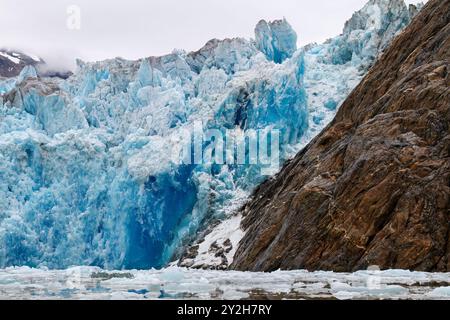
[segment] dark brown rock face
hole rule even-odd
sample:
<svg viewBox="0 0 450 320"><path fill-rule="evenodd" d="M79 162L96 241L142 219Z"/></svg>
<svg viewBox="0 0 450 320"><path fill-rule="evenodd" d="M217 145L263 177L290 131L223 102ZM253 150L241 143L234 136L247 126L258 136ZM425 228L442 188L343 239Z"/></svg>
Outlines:
<svg viewBox="0 0 450 320"><path fill-rule="evenodd" d="M430 0L406 30L397 37L369 73L343 104L333 122L275 177L260 186L243 210L245 235L236 254L232 268L242 270L265 271L302 268L312 270L352 271L374 265L384 268L396 268L429 271L450 271L450 14L450 0Z"/></svg>

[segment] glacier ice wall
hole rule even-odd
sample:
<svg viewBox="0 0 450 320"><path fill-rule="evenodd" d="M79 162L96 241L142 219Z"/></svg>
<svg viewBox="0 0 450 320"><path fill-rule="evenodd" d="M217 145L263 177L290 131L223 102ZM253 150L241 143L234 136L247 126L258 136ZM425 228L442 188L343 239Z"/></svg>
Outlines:
<svg viewBox="0 0 450 320"><path fill-rule="evenodd" d="M354 16L342 35L321 45L313 45L297 50L295 33L285 20L269 23L261 21L255 31L255 40L234 39L212 40L198 51L188 53L178 50L168 55L131 61L118 58L94 63L78 62L78 71L66 80L51 78L38 78L33 67L26 67L18 77L0 80L0 267L23 265L35 267L63 268L73 265L92 265L110 269L159 267L167 264L183 243L193 240L204 222L225 219L262 179L258 165L181 165L170 157L187 131L191 132L195 123L200 121L204 127L240 132L249 129L279 129L282 133L282 158L287 158L329 121L343 99L358 82L380 50L409 21L408 10L405 5L397 7L386 0L372 0L362 11ZM365 13L380 19L368 25L359 22Z"/></svg>

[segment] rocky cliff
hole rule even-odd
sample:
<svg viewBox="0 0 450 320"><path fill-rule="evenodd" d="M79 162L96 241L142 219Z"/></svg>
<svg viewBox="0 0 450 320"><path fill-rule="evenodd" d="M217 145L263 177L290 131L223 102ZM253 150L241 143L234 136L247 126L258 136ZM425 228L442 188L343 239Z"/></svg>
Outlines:
<svg viewBox="0 0 450 320"><path fill-rule="evenodd" d="M239 270L268 271L278 269L296 269L349 271L366 268L370 265L377 265L383 268L394 268L450 272L450 89L450 0L430 0L405 31L396 38L367 75L342 105L332 123L291 161L287 163L277 176L261 185L255 192L252 199L243 209L244 219L242 225L246 233L240 244L231 267Z"/></svg>

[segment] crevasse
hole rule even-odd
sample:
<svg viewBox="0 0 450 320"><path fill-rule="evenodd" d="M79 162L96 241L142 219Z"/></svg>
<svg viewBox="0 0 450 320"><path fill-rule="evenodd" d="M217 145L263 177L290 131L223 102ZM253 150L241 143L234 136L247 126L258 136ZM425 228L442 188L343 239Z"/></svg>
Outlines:
<svg viewBox="0 0 450 320"><path fill-rule="evenodd" d="M282 133L281 146L283 159L287 159L328 123L343 100L362 77L376 57L397 32L406 26L412 15L403 1L372 0L347 23L343 34L320 45L311 45L297 50L297 35L285 20L257 23L255 40L234 39L212 40L197 52L175 51L169 55L130 61L118 58L101 62L87 63L79 61L76 73L66 80L51 78L38 78L33 67L26 67L18 77L0 81L0 267L25 265L33 267L64 268L73 265L90 265L110 269L163 267L181 250L183 244L195 239L197 232L206 223L226 219L262 179L259 165L180 165L170 157L187 131L192 131L195 122L200 121L204 127L222 130L279 129ZM366 24L368 15L375 21Z"/></svg>

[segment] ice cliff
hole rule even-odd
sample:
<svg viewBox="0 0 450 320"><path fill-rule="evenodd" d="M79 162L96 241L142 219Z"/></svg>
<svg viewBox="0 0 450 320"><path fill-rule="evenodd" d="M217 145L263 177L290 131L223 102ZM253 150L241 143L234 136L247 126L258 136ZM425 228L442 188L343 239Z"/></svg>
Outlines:
<svg viewBox="0 0 450 320"><path fill-rule="evenodd" d="M181 164L176 161L180 144L186 132L192 132L199 121L203 127L237 133L251 129L267 130L278 129L282 132L281 143L282 159L287 159L328 123L343 100L359 81L370 65L385 46L410 20L410 11L402 1L372 0L346 24L343 34L322 44L297 49L297 35L285 20L257 23L254 40L237 39L211 40L198 51L189 53L179 50L164 56L131 61L118 58L94 63L78 62L78 71L67 79L38 77L32 66L26 67L18 77L0 79L0 267L18 265L63 268L73 265L92 265L107 268L144 268L165 266L176 255L182 253L183 244L202 241L198 235L207 223L218 225L232 214L256 185L266 178L260 174L262 165L217 165ZM197 261L186 259L185 264L194 265Z"/></svg>

